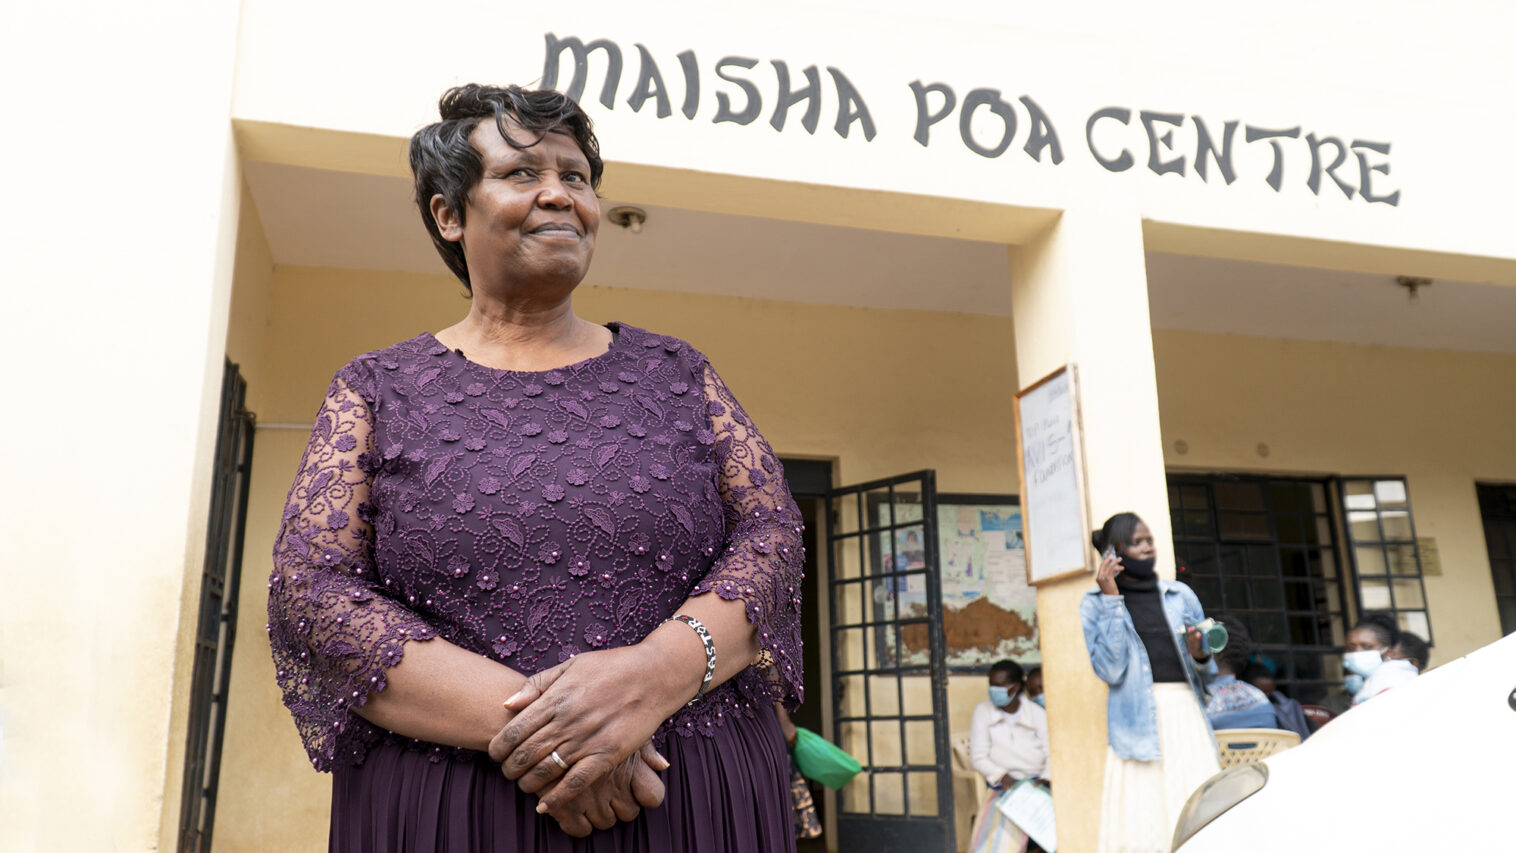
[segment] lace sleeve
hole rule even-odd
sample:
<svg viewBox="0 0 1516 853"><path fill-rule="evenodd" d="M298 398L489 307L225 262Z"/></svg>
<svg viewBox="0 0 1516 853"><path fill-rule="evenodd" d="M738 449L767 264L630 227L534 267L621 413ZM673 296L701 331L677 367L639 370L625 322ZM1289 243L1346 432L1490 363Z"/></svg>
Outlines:
<svg viewBox="0 0 1516 853"><path fill-rule="evenodd" d="M375 572L369 494L375 467L373 410L353 388L363 386L363 377L350 366L335 378L322 405L285 506L273 556L274 566L269 585L269 636L279 685L313 764L319 770L330 770L336 760L360 761L377 729L351 712L385 687L385 671L400 662L406 640L432 638L432 629L418 616L385 594Z"/></svg>
<svg viewBox="0 0 1516 853"><path fill-rule="evenodd" d="M761 678L768 700L781 702L792 711L803 698L801 643L801 585L804 561L803 522L775 454L714 369L702 359L704 394L712 431L716 435L715 452L719 493L724 506L726 533L725 548L705 578L694 587L693 595L712 591L724 599L744 601L747 618L757 629L761 655L753 668Z"/></svg>

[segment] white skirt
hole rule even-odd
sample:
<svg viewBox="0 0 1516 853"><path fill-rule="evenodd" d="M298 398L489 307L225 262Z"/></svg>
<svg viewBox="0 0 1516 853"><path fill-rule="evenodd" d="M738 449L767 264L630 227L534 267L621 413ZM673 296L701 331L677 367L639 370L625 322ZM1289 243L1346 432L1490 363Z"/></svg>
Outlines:
<svg viewBox="0 0 1516 853"><path fill-rule="evenodd" d="M1202 709L1188 683L1158 683L1153 686L1161 757L1153 762L1121 759L1108 745L1102 802L1099 850L1103 853L1169 853L1180 812L1191 794L1207 779L1220 771L1218 757Z"/></svg>

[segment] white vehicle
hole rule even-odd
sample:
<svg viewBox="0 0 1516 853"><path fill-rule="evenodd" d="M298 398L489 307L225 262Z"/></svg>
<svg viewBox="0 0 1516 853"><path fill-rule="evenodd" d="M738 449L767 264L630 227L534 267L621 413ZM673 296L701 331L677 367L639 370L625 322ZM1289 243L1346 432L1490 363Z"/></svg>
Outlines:
<svg viewBox="0 0 1516 853"><path fill-rule="evenodd" d="M1175 853L1241 853L1245 851L1516 851L1516 634L1428 672L1357 707L1330 722L1301 745L1279 753L1258 764L1234 766L1211 778L1188 801L1174 836Z"/></svg>

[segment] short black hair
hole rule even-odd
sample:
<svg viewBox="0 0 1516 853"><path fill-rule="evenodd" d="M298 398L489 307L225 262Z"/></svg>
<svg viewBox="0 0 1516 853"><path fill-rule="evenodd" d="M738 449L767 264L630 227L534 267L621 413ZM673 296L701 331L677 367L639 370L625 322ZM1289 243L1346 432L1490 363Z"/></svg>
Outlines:
<svg viewBox="0 0 1516 853"><path fill-rule="evenodd" d="M1247 665L1256 648L1250 633L1243 623L1234 616L1224 614L1215 618L1218 623L1224 625L1228 633L1227 645L1220 651L1215 653L1218 666L1224 666L1234 673L1240 674Z"/></svg>
<svg viewBox="0 0 1516 853"><path fill-rule="evenodd" d="M1029 679L1034 675L1040 675L1042 672L1042 665L1035 665L1025 670L1025 678Z"/></svg>
<svg viewBox="0 0 1516 853"><path fill-rule="evenodd" d="M1104 552L1108 546L1114 546L1119 556L1130 546L1135 536L1136 527L1144 522L1133 512L1123 512L1112 516L1105 522L1101 529L1092 534L1091 540L1096 552Z"/></svg>
<svg viewBox="0 0 1516 853"><path fill-rule="evenodd" d="M1414 633L1401 631L1398 636L1395 647L1401 655L1415 664L1418 671L1424 670L1428 664L1430 650L1427 642Z"/></svg>
<svg viewBox="0 0 1516 853"><path fill-rule="evenodd" d="M1275 675L1267 666L1260 662L1255 661L1247 664L1238 676L1239 679L1245 682L1256 685L1255 681L1262 678L1275 679L1277 680Z"/></svg>
<svg viewBox="0 0 1516 853"><path fill-rule="evenodd" d="M989 669L990 676L997 672L1005 672L1009 675L1010 679L1013 684L1024 684L1025 676L1022 666L1013 660L1007 659L1003 659L992 664Z"/></svg>
<svg viewBox="0 0 1516 853"><path fill-rule="evenodd" d="M421 128L410 138L409 159L414 178L415 198L426 228L444 262L471 293L471 283L462 245L442 238L430 208L432 196L439 194L463 224L467 197L483 175L483 158L469 140L482 119L492 118L506 144L521 150L538 145L549 132L562 132L572 136L589 163L591 188L598 189L603 172L603 163L590 118L572 98L551 89L526 90L514 85L504 87L469 84L448 89L439 100L440 121ZM511 137L504 124L507 115L522 128L537 135L525 142Z"/></svg>
<svg viewBox="0 0 1516 853"><path fill-rule="evenodd" d="M1372 631L1380 642L1383 648L1388 649L1396 645L1399 638L1400 632L1393 617L1384 613L1369 613L1363 615L1351 630L1355 631L1360 629Z"/></svg>

